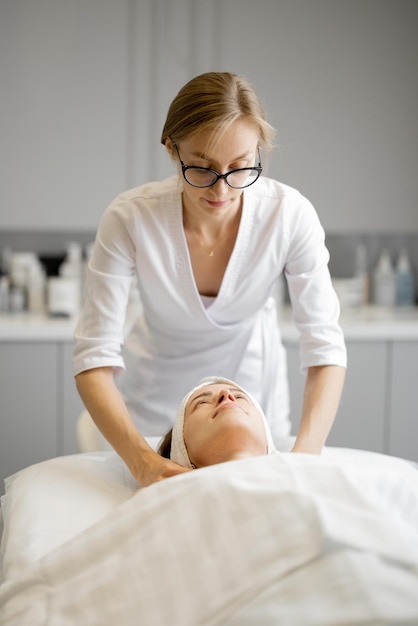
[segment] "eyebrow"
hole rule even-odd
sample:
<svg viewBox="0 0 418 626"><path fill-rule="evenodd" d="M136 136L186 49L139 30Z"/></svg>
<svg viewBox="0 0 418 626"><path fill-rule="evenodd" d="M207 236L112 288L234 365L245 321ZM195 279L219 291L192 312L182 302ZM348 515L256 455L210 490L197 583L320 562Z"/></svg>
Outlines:
<svg viewBox="0 0 418 626"><path fill-rule="evenodd" d="M190 402L190 406L198 400L205 397L209 397L214 395L213 392L207 391L199 393L197 396L195 396Z"/></svg>
<svg viewBox="0 0 418 626"><path fill-rule="evenodd" d="M199 151L193 151L189 154L193 157L211 162L215 162L208 156L204 153ZM242 154L233 159L231 162L232 163L239 161L251 156L252 152L248 150L248 152Z"/></svg>
<svg viewBox="0 0 418 626"><path fill-rule="evenodd" d="M205 397L213 397L217 393L209 390L207 391L203 391L189 401L188 408L191 408L195 403L197 401ZM238 393L242 394L249 402L249 398L247 394L240 389L239 389L235 387L230 387L226 389L229 390L227 391L234 393Z"/></svg>

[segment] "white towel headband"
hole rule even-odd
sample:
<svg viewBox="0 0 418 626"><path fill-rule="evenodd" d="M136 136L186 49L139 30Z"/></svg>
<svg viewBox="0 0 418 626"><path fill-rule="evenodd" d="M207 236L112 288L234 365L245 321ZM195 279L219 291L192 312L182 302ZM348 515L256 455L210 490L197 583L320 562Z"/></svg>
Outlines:
<svg viewBox="0 0 418 626"><path fill-rule="evenodd" d="M258 402L244 389L231 380L227 378L212 376L201 380L196 387L186 394L179 407L174 424L172 432L172 437L170 459L183 466L191 468L193 467L189 458L184 439L184 432L183 434L185 412L186 406L191 396L198 390L203 387L213 384L224 383L235 387L243 392L248 396L260 413L262 417L265 429L267 442L267 454L271 454L275 449L270 429L263 411Z"/></svg>

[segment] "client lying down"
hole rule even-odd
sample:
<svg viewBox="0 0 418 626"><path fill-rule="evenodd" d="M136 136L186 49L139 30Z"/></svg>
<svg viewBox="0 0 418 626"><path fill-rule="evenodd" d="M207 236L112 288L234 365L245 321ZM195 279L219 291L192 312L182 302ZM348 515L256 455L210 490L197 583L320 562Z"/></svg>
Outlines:
<svg viewBox="0 0 418 626"><path fill-rule="evenodd" d="M289 624L293 626L418 625L418 473L413 465L400 459L363 451L327 449L320 455L275 452L267 422L258 404L232 381L216 378L202 381L182 401L173 428L160 447L160 454L167 455L190 470L140 490L137 483L124 492L119 503L105 516L18 571L9 567L5 582L0 587L0 626L110 625L177 626L243 626ZM43 469L39 467L30 492L49 496L48 520L57 534L59 498L67 503L72 491L78 495L76 512L83 516L98 490L96 482L82 502L74 484L75 467L83 466L81 484L85 492L93 471L93 460L83 455L43 463L44 470L52 465L59 484L56 498L51 493L52 479L38 481ZM22 530L13 543L18 547L34 544L21 536L33 526L38 507L24 512ZM108 461L118 457L112 452L103 454L94 471L102 475ZM8 517L9 541L18 520L16 512ZM13 493L8 494L9 512Z"/></svg>
<svg viewBox="0 0 418 626"><path fill-rule="evenodd" d="M269 426L260 405L243 389L231 380L218 377L209 377L204 379L186 395L180 405L173 428L166 435L159 448L159 453L166 458L170 458L181 465L194 469L222 462L269 454L275 450Z"/></svg>

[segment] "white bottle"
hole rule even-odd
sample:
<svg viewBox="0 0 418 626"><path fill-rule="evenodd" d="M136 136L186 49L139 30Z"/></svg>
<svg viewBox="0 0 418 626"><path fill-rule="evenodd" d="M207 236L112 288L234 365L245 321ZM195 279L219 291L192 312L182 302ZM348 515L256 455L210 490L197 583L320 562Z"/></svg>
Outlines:
<svg viewBox="0 0 418 626"><path fill-rule="evenodd" d="M9 280L8 276L4 275L0 275L0 313L7 313L9 310L9 293L10 287Z"/></svg>
<svg viewBox="0 0 418 626"><path fill-rule="evenodd" d="M79 314L79 298L78 283L76 279L69 277L53 276L48 279L47 284L47 311L50 316L55 317L63 317L70 318Z"/></svg>
<svg viewBox="0 0 418 626"><path fill-rule="evenodd" d="M10 265L9 274L10 282L9 305L11 312L16 313L20 313L27 310L28 306L28 268L36 259L36 254L29 252L20 252L16 253L13 253L10 259Z"/></svg>
<svg viewBox="0 0 418 626"><path fill-rule="evenodd" d="M396 285L395 272L393 268L390 256L388 251L385 248L381 253L373 274L373 289L374 303L379 306L388 307L394 306L396 301Z"/></svg>
<svg viewBox="0 0 418 626"><path fill-rule="evenodd" d="M28 304L28 310L33 313L42 313L45 311L46 299L46 274L44 269L39 261L37 261L30 264L28 268L28 282L27 286Z"/></svg>
<svg viewBox="0 0 418 626"><path fill-rule="evenodd" d="M397 306L413 306L415 303L415 283L413 274L406 250L402 249L398 258L396 269L396 302Z"/></svg>
<svg viewBox="0 0 418 626"><path fill-rule="evenodd" d="M74 314L78 313L80 307L82 287L83 270L82 253L82 249L80 244L76 242L69 242L67 245L67 250L65 259L59 269L59 274L61 278L66 280L68 298L70 293L72 293L75 300L70 307Z"/></svg>
<svg viewBox="0 0 418 626"><path fill-rule="evenodd" d="M79 278L81 274L82 270L82 250L81 245L77 242L69 242L67 245L66 256L64 261L61 265L59 269L59 274L64 277L70 277Z"/></svg>
<svg viewBox="0 0 418 626"><path fill-rule="evenodd" d="M353 304L360 306L368 304L369 300L369 279L367 265L367 252L364 244L358 244L356 249L355 266L355 274L353 282Z"/></svg>

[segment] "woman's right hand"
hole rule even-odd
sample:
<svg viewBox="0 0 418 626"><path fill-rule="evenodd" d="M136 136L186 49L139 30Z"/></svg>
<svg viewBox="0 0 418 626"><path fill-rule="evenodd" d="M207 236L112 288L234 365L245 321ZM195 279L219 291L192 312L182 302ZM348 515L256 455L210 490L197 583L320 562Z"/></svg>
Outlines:
<svg viewBox="0 0 418 626"><path fill-rule="evenodd" d="M191 468L184 467L168 459L161 456L149 447L149 450L141 452L140 463L135 467L130 469L142 488L170 477L183 473L191 471Z"/></svg>
<svg viewBox="0 0 418 626"><path fill-rule="evenodd" d="M110 444L124 461L139 484L144 487L164 479L191 470L162 457L150 447L144 438L138 431L131 420L126 406L114 382L113 369L110 367L87 370L79 374L76 378L77 388L87 409L101 432Z"/></svg>

